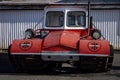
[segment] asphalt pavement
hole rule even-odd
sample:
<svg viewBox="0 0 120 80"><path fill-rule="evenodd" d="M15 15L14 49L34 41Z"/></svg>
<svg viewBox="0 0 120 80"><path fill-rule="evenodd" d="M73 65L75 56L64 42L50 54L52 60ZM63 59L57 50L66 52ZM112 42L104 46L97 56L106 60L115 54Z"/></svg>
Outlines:
<svg viewBox="0 0 120 80"><path fill-rule="evenodd" d="M69 68L71 67L63 69L64 70L58 73L57 71L55 74L40 73L39 75L39 73L35 74L21 73L16 73L8 58L8 57L7 53L0 53L0 80L120 80L120 55L118 51L117 54L114 55L114 60L112 70L107 72L93 73L83 73L75 71L73 70L75 69Z"/></svg>

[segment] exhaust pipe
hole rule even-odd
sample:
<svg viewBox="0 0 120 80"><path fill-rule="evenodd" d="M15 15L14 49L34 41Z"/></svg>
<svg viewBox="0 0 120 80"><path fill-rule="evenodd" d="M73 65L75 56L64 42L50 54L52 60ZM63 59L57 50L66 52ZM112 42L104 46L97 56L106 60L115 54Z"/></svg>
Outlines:
<svg viewBox="0 0 120 80"><path fill-rule="evenodd" d="M92 19L92 16L90 19L90 0L88 3L88 27L87 34L84 36L80 37L80 39L84 38L90 35L90 28L92 28L92 21L91 23Z"/></svg>

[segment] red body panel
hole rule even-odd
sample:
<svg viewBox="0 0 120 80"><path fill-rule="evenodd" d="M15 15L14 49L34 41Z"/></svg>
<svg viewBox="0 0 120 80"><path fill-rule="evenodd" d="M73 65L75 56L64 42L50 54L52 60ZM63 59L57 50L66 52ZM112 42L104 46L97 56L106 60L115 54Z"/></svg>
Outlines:
<svg viewBox="0 0 120 80"><path fill-rule="evenodd" d="M65 46L70 48L77 49L77 44L80 38L80 32L70 31L52 31L54 32L50 32L48 36L44 39L43 49L52 47L57 46Z"/></svg>
<svg viewBox="0 0 120 80"><path fill-rule="evenodd" d="M62 30L58 31L50 31L48 35L43 39L32 39L18 40L14 40L11 47L11 54L18 53L22 54L27 53L39 53L43 51L73 51L80 52L77 54L102 54L109 55L110 53L110 46L108 41L104 40L91 40L93 39L89 36L81 40L80 41L80 37L85 36L87 34L86 30ZM92 28L91 31L93 30Z"/></svg>
<svg viewBox="0 0 120 80"><path fill-rule="evenodd" d="M60 40L61 45L62 45L73 48L77 49L78 46L77 45L80 38L80 33L74 32L66 32L68 31L64 32L61 36L61 42Z"/></svg>
<svg viewBox="0 0 120 80"><path fill-rule="evenodd" d="M40 39L27 39L25 40L14 40L11 47L11 54L18 53L40 53L41 52L42 40Z"/></svg>
<svg viewBox="0 0 120 80"><path fill-rule="evenodd" d="M104 40L80 40L79 47L79 53L86 54L98 54L109 55L110 53L110 46L108 41Z"/></svg>

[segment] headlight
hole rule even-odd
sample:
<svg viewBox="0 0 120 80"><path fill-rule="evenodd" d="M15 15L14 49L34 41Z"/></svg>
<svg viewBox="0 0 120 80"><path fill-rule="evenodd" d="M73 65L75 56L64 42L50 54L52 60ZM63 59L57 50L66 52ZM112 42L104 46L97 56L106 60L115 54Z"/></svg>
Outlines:
<svg viewBox="0 0 120 80"><path fill-rule="evenodd" d="M101 36L101 32L98 30L94 30L92 33L92 38L95 39L99 39Z"/></svg>
<svg viewBox="0 0 120 80"><path fill-rule="evenodd" d="M32 29L27 29L25 32L25 39L30 39L34 37L35 35L34 30Z"/></svg>

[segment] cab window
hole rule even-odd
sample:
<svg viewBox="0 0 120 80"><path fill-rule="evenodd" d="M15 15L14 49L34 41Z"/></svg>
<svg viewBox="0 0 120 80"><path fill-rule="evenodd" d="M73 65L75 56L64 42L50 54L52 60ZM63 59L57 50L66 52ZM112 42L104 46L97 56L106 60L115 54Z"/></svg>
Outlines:
<svg viewBox="0 0 120 80"><path fill-rule="evenodd" d="M48 13L47 11L46 20L46 27L62 27L64 24L64 13L61 11L49 11Z"/></svg>
<svg viewBox="0 0 120 80"><path fill-rule="evenodd" d="M70 27L85 27L86 20L86 16L85 12L81 11L69 11L67 14L67 26Z"/></svg>

